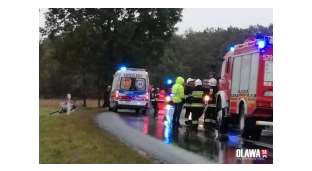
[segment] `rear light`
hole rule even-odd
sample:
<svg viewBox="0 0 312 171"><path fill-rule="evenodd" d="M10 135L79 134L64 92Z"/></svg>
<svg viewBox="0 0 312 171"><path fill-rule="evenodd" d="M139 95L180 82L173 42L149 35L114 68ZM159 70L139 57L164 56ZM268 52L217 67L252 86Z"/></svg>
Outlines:
<svg viewBox="0 0 312 171"><path fill-rule="evenodd" d="M146 94L145 99L148 100L149 100L149 93L147 91Z"/></svg>
<svg viewBox="0 0 312 171"><path fill-rule="evenodd" d="M119 91L117 89L115 96L117 99L119 96Z"/></svg>
<svg viewBox="0 0 312 171"><path fill-rule="evenodd" d="M267 102L257 101L256 104L257 107L273 107L273 103L269 102Z"/></svg>

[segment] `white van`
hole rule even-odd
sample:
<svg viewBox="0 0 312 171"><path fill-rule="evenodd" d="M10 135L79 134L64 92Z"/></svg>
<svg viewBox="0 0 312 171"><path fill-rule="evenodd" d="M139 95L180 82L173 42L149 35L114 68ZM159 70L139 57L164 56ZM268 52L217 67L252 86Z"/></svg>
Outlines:
<svg viewBox="0 0 312 171"><path fill-rule="evenodd" d="M114 77L113 82L111 88L110 99L110 103L109 110L112 111L117 112L118 109L131 109L136 110L136 113L139 114L140 110L144 116L148 112L150 99L149 84L149 80L148 73L145 69L133 68L127 68L123 67L115 73L113 77Z"/></svg>

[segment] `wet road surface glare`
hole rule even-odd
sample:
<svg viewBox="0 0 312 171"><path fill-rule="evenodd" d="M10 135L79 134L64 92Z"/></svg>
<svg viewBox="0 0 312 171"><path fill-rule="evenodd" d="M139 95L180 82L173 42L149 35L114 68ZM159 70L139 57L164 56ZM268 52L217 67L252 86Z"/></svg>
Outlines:
<svg viewBox="0 0 312 171"><path fill-rule="evenodd" d="M204 159L213 163L228 164L273 164L273 136L261 137L259 142L241 139L239 135L239 131L236 129L230 129L227 133L227 135L218 134L214 129L204 129L200 124L198 131L193 130L187 127L173 128L168 124L163 122L164 116L161 112L156 119L152 114L144 116L141 115L137 116L132 110L119 110L117 115L118 115L125 125L148 137L152 137L167 146L177 147ZM255 149L260 151L264 150L268 151L267 158L242 158L236 157L237 149L251 150ZM184 116L181 113L180 123L183 123ZM152 143L148 148L154 148ZM177 162L178 163L183 161L179 161L172 161L173 163ZM140 139L135 140L140 142ZM144 152L144 150L137 147ZM193 163L192 161L187 163ZM121 140L122 136L120 136Z"/></svg>

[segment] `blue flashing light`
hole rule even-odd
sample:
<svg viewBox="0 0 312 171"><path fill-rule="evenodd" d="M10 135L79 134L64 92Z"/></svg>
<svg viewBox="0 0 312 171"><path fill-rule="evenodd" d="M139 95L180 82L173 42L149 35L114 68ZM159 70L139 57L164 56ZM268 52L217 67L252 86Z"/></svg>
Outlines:
<svg viewBox="0 0 312 171"><path fill-rule="evenodd" d="M122 71L126 71L126 67L121 67L120 71L121 70Z"/></svg>
<svg viewBox="0 0 312 171"><path fill-rule="evenodd" d="M265 47L266 43L264 40L259 40L258 43L258 48L261 49Z"/></svg>
<svg viewBox="0 0 312 171"><path fill-rule="evenodd" d="M227 144L231 146L237 146L239 144L240 140L240 138L236 135L228 135L228 139Z"/></svg>
<svg viewBox="0 0 312 171"><path fill-rule="evenodd" d="M171 97L173 97L173 94L170 94Z"/></svg>
<svg viewBox="0 0 312 171"><path fill-rule="evenodd" d="M230 50L232 52L236 49L233 47L231 47Z"/></svg>
<svg viewBox="0 0 312 171"><path fill-rule="evenodd" d="M172 80L170 79L168 79L167 82L167 84L172 84Z"/></svg>

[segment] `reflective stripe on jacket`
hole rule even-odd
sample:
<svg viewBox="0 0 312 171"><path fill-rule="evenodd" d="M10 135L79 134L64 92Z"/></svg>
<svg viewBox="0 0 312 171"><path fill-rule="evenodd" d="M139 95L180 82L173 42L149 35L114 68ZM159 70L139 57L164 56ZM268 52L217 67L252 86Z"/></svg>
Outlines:
<svg viewBox="0 0 312 171"><path fill-rule="evenodd" d="M192 101L191 107L205 107L205 105L203 101L203 99L204 91L192 91L193 100Z"/></svg>
<svg viewBox="0 0 312 171"><path fill-rule="evenodd" d="M211 100L212 99L215 97L212 97L214 93L212 87L209 92ZM208 106L209 107L216 107L216 105L214 104L209 103Z"/></svg>

